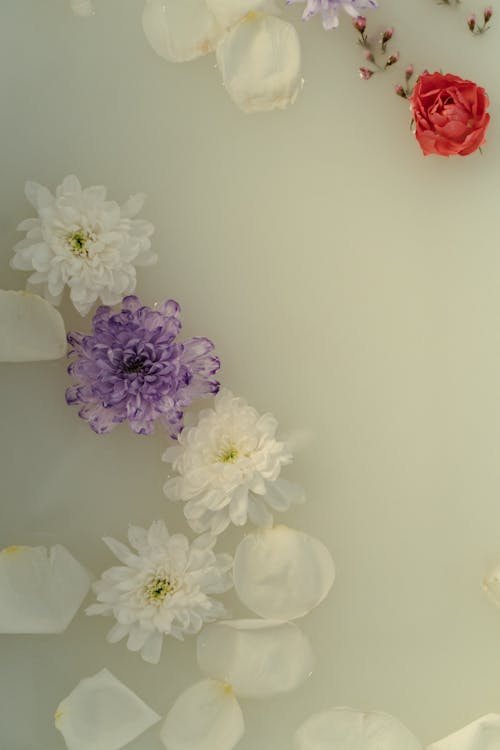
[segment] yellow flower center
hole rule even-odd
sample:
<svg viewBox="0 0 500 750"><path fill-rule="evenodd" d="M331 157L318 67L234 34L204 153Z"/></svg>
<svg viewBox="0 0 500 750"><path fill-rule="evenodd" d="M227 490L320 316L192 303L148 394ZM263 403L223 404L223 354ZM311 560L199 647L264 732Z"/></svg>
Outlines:
<svg viewBox="0 0 500 750"><path fill-rule="evenodd" d="M238 450L233 446L229 446L223 449L217 456L217 462L226 463L234 463L238 460L239 454Z"/></svg>
<svg viewBox="0 0 500 750"><path fill-rule="evenodd" d="M160 604L170 595L176 591L176 587L175 582L165 576L156 576L147 583L144 588L144 594L149 603Z"/></svg>
<svg viewBox="0 0 500 750"><path fill-rule="evenodd" d="M66 240L69 248L75 256L80 257L89 258L88 242L95 241L96 237L94 233L81 229L67 235Z"/></svg>

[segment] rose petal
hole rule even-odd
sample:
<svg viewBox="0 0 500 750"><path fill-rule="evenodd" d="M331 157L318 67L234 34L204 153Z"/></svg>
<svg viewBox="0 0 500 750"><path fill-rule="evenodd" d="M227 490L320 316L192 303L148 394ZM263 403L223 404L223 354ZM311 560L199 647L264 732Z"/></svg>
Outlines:
<svg viewBox="0 0 500 750"><path fill-rule="evenodd" d="M62 734L69 750L118 750L126 745L160 720L159 716L125 685L105 668L95 675L82 680L60 704L55 715L55 725Z"/></svg>
<svg viewBox="0 0 500 750"><path fill-rule="evenodd" d="M333 560L327 548L319 541L305 533L282 526L278 526L271 529L260 530L247 535L239 545L236 551L234 563L234 577L235 587L239 597L246 606L261 617L273 619L289 620L304 616L324 599L332 586L335 574Z"/></svg>
<svg viewBox="0 0 500 750"><path fill-rule="evenodd" d="M299 628L294 624L267 620L235 620L221 622L206 626L197 638L197 655L199 667L204 674L221 682L230 684L237 696L252 698L264 698L280 693L288 692L298 687L312 672L314 658L309 641Z"/></svg>
<svg viewBox="0 0 500 750"><path fill-rule="evenodd" d="M92 0L71 0L71 7L75 15L82 17L88 17L93 15L95 11L94 6Z"/></svg>
<svg viewBox="0 0 500 750"><path fill-rule="evenodd" d="M90 579L87 572L65 547L56 545L49 550L43 547L14 546L8 547L0 552L0 633L62 633L68 626L80 606L90 587Z"/></svg>
<svg viewBox="0 0 500 750"><path fill-rule="evenodd" d="M250 12L255 11L259 11L274 14L280 11L274 0L206 0L206 3L217 19L220 25L225 28L229 28L239 21Z"/></svg>
<svg viewBox="0 0 500 750"><path fill-rule="evenodd" d="M231 750L237 744L244 734L244 722L241 709L230 686L211 680L203 680L190 687L178 697L167 716L161 732L161 739L167 750L227 750Z"/></svg>
<svg viewBox="0 0 500 750"><path fill-rule="evenodd" d="M295 29L291 24L273 16L256 13L251 13L235 26L223 37L216 50L218 64L222 74L224 84L232 100L245 112L266 111L285 108L295 101L301 86L301 55L299 38Z"/></svg>
<svg viewBox="0 0 500 750"><path fill-rule="evenodd" d="M142 18L144 32L150 44L156 53L171 62L182 62L189 61L212 52L223 32L212 13L209 9L205 0L146 0Z"/></svg>
<svg viewBox="0 0 500 750"><path fill-rule="evenodd" d="M294 735L294 750L383 750L422 750L422 746L403 724L387 714L376 712L367 713L349 708L334 708L327 711L315 714L303 723Z"/></svg>
<svg viewBox="0 0 500 750"><path fill-rule="evenodd" d="M0 290L0 362L21 362L51 360L58 359L65 356L67 350L66 335L63 319L58 311L49 303L39 296L22 291Z"/></svg>
<svg viewBox="0 0 500 750"><path fill-rule="evenodd" d="M449 736L437 742L430 745L427 750L498 750L500 747L500 715L496 714L490 714L480 718Z"/></svg>

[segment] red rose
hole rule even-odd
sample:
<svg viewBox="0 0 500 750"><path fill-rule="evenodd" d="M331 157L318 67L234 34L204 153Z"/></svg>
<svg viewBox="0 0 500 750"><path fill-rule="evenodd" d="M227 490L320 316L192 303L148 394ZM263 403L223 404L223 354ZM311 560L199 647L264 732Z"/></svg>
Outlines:
<svg viewBox="0 0 500 750"><path fill-rule="evenodd" d="M425 72L419 77L410 100L416 129L416 137L424 155L435 154L446 156L458 154L464 156L473 152L485 142L485 135L490 119L487 109L489 105L489 100L485 90L474 83L450 74L432 73Z"/></svg>

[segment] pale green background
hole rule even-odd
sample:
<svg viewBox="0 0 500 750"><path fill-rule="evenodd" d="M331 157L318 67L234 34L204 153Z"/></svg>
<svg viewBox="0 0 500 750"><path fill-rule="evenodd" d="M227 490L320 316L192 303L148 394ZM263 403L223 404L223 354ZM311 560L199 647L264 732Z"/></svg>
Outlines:
<svg viewBox="0 0 500 750"><path fill-rule="evenodd" d="M98 15L86 21L72 17L67 0L3 0L0 26L2 287L22 288L26 275L7 268L19 221L33 214L22 193L29 178L53 187L73 171L87 184L106 184L118 201L139 190L149 195L143 214L155 224L159 266L140 271L139 291L146 303L173 295L184 308L185 333L211 336L224 362L223 381L262 410L273 410L286 431L298 427L313 435L287 474L307 487L309 504L288 514L287 523L314 533L330 545L339 573L330 599L302 622L319 656L316 673L296 694L262 703L244 702L248 731L238 750L285 750L297 725L312 712L334 705L384 709L401 719L426 743L486 713L500 710L500 615L481 592L481 578L500 558L500 260L498 217L500 166L499 24L482 39L472 38L463 25L469 2L456 11L429 0L385 0L373 23L394 23L403 62L471 77L489 89L493 119L484 153L461 159L423 158L410 132L407 105L391 93L396 74L363 83L355 73L361 58L347 16L339 32L324 34L319 22L299 23L300 7L284 10L297 23L303 44L305 87L296 105L285 113L245 116L233 107L222 86L212 57L177 67L155 56L141 31L141 0L96 0ZM123 429L100 439L64 404L65 362L2 367L2 502L0 544L60 541L96 574L113 562L99 539L104 534L123 535L127 525L165 517L173 528L184 529L181 512L162 498L166 467L159 460L167 441L159 434L146 440ZM59 750L65 747L51 720L54 709L80 678L107 666L163 716L179 692L197 679L193 642L167 644L159 667L149 666L121 645L108 646L103 639L110 621L79 615L63 637L0 637L0 750ZM131 750L160 750L157 726L130 745ZM62 309L69 327L89 328L66 304ZM237 533L221 545L231 549Z"/></svg>

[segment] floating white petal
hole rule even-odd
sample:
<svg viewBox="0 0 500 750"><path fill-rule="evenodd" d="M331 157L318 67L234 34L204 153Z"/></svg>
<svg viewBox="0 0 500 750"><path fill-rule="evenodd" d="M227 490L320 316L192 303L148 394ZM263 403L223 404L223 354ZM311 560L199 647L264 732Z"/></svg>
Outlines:
<svg viewBox="0 0 500 750"><path fill-rule="evenodd" d="M75 15L82 17L88 17L94 14L94 6L92 0L71 0L71 7Z"/></svg>
<svg viewBox="0 0 500 750"><path fill-rule="evenodd" d="M427 750L498 750L500 747L500 715L496 714L489 714L475 721L449 736L429 746Z"/></svg>
<svg viewBox="0 0 500 750"><path fill-rule="evenodd" d="M483 588L487 594L496 605L500 608L500 565L497 565L495 569L488 575L484 578L483 583Z"/></svg>
<svg viewBox="0 0 500 750"><path fill-rule="evenodd" d="M235 24L251 11L259 11L269 13L278 13L279 9L274 0L206 0L206 3L217 19L221 26L228 28Z"/></svg>
<svg viewBox="0 0 500 750"><path fill-rule="evenodd" d="M299 38L295 29L291 24L276 17L259 13L251 13L224 36L217 47L217 61L222 74L224 84L232 100L245 112L266 111L285 108L295 101L301 86L301 55Z"/></svg>
<svg viewBox="0 0 500 750"><path fill-rule="evenodd" d="M22 291L0 290L0 362L23 362L59 359L65 355L67 350L66 334L63 320L59 312L49 303L39 296Z"/></svg>
<svg viewBox="0 0 500 750"><path fill-rule="evenodd" d="M118 750L126 745L160 720L159 716L125 685L105 668L95 675L82 680L60 704L55 714L55 725L62 734L69 750Z"/></svg>
<svg viewBox="0 0 500 750"><path fill-rule="evenodd" d="M244 722L241 709L230 686L213 680L203 680L184 691L175 702L168 714L161 732L161 739L167 750L231 750L237 744L244 734Z"/></svg>
<svg viewBox="0 0 500 750"><path fill-rule="evenodd" d="M150 44L156 53L171 62L186 62L207 54L213 51L223 32L214 15L209 9L205 0L146 0L142 19L144 32Z"/></svg>
<svg viewBox="0 0 500 750"><path fill-rule="evenodd" d="M336 708L312 715L294 734L294 750L422 750L422 746L410 731L397 720L386 714L378 712L363 713L362 711L346 708Z"/></svg>
<svg viewBox="0 0 500 750"><path fill-rule="evenodd" d="M61 633L66 629L80 606L90 587L89 575L76 559L62 546L56 545L49 550L44 547L10 546L0 552L0 633Z"/></svg>
<svg viewBox="0 0 500 750"><path fill-rule="evenodd" d="M239 597L246 606L261 617L273 619L290 620L303 616L319 604L327 595L333 583L335 573L333 560L327 548L319 541L305 533L282 526L277 526L271 529L261 530L251 533L242 540L237 549L234 562L234 583Z"/></svg>
<svg viewBox="0 0 500 750"><path fill-rule="evenodd" d="M237 696L252 698L264 698L280 693L288 692L298 687L312 672L314 658L309 641L299 628L294 624L265 620L233 620L207 625L197 638L197 656L199 666L202 672L213 679L231 685Z"/></svg>

